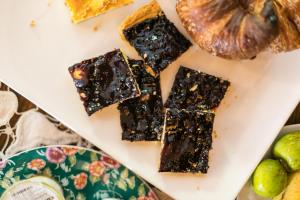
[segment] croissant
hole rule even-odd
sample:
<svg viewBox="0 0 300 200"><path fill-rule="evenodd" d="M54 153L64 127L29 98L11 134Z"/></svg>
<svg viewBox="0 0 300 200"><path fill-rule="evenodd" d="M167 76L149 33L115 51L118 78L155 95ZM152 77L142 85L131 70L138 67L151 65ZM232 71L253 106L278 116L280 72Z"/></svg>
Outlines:
<svg viewBox="0 0 300 200"><path fill-rule="evenodd" d="M229 59L250 59L254 57L260 52L266 49L270 49L276 53L289 51L300 48L300 0L177 0L176 10L186 30L200 47L214 55Z"/></svg>

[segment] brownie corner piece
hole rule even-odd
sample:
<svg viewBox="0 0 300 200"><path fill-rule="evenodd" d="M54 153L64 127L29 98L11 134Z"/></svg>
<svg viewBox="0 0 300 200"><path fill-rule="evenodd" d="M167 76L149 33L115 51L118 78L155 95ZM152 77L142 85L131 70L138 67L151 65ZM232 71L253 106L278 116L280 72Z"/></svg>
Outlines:
<svg viewBox="0 0 300 200"><path fill-rule="evenodd" d="M168 65L174 61L189 48L193 44L180 33L173 23L169 21L162 11L158 16L151 18L146 19L143 21L126 28L122 31L127 41L136 49L140 56L144 59L146 64L150 67L155 74L157 74L161 71L165 69Z"/></svg>
<svg viewBox="0 0 300 200"><path fill-rule="evenodd" d="M207 173L209 167L208 163L209 159L209 152L212 147L212 133L213 129L214 113L210 112L181 110L173 109L167 109L165 117L165 124L162 142L163 146L161 154L161 158L159 172L170 172L193 173Z"/></svg>
<svg viewBox="0 0 300 200"><path fill-rule="evenodd" d="M169 108L186 109L191 110L200 109L204 109L208 110L217 108L221 102L225 95L230 85L230 82L221 78L181 66L178 71L175 78L170 94L165 104L165 107Z"/></svg>
<svg viewBox="0 0 300 200"><path fill-rule="evenodd" d="M122 130L122 140L135 141L160 141L162 132L164 115L163 110L163 104L161 95L160 82L160 77L154 77L147 72L143 61L133 60L129 59L130 66L133 73L136 79L138 84L141 91L141 96L123 101L119 104L118 108L120 112L120 119Z"/></svg>
<svg viewBox="0 0 300 200"><path fill-rule="evenodd" d="M91 59L85 60L68 68L73 80L76 88L84 105L86 111L88 115L92 115L95 112L107 106L141 95L137 84L127 62L127 59L119 49L118 49L99 56Z"/></svg>

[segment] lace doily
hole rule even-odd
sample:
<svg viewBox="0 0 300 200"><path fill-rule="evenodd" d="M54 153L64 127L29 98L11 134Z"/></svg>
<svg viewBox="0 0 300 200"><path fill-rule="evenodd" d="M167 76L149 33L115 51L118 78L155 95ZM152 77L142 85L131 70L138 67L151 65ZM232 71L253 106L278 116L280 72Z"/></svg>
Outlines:
<svg viewBox="0 0 300 200"><path fill-rule="evenodd" d="M0 143L0 161L5 159L10 156L20 151L27 150L36 147L44 145L56 145L71 144L88 148L91 148L99 151L99 149L90 143L83 139L75 133L69 129L64 126L54 118L46 114L41 113L38 107L28 110L24 112L18 112L18 99L15 93L8 88L5 92L0 90L0 136L1 140L5 138L4 144ZM11 120L14 116L18 116L18 121L13 125L11 125ZM157 194L162 194L159 190L153 188ZM0 83L0 89L1 87L1 81Z"/></svg>
<svg viewBox="0 0 300 200"><path fill-rule="evenodd" d="M67 144L73 144L77 145L91 148L93 146L88 143L76 134L67 128L61 128L62 124L55 119L48 115L41 113L37 107L24 112L18 112L18 99L15 93L8 88L6 91L0 91L0 137L5 139L4 143L0 149L0 159L5 159L5 157L9 156L21 151L26 150L43 145L49 145L56 144L60 145ZM18 117L18 121L12 126L10 122L15 115L19 116ZM0 85L1 88L1 82Z"/></svg>

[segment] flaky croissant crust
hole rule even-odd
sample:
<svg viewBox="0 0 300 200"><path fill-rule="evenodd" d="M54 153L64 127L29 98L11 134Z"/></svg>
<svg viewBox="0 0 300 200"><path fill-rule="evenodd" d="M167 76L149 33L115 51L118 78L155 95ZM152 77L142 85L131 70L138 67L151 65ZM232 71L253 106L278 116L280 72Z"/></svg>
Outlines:
<svg viewBox="0 0 300 200"><path fill-rule="evenodd" d="M300 0L177 0L177 12L185 28L198 45L214 55L230 59L249 59L254 57L260 52L268 48L275 52L289 51L300 48Z"/></svg>

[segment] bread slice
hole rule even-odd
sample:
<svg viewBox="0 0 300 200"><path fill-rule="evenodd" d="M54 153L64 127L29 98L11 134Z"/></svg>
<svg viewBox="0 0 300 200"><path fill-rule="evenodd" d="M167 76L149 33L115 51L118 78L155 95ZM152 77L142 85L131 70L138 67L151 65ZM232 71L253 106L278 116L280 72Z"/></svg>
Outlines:
<svg viewBox="0 0 300 200"><path fill-rule="evenodd" d="M71 12L72 18L72 22L74 23L78 23L88 19L92 17L94 17L107 11L116 8L132 3L135 0L66 0L66 4L69 8Z"/></svg>

